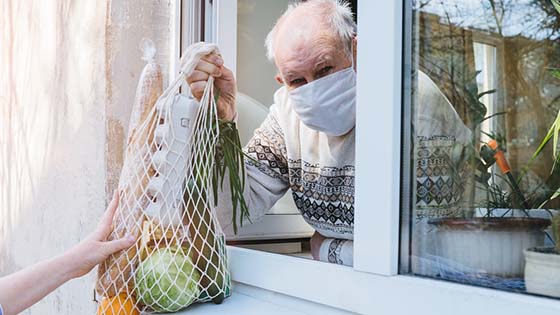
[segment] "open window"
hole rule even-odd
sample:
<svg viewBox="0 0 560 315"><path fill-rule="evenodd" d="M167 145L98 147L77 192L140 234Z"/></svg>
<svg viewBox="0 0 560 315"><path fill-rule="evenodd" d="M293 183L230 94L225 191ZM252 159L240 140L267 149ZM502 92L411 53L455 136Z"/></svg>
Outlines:
<svg viewBox="0 0 560 315"><path fill-rule="evenodd" d="M235 65L238 88L237 104L238 108L238 123L242 145L247 144L252 136L254 130L258 128L268 114L268 107L273 104L273 94L280 86L274 78L276 74L275 67L267 60L264 42L267 34L272 28L276 20L283 12L291 1L286 0L277 1L237 0L237 13L235 38L236 61ZM263 220L257 223L243 226L236 235L227 235L230 243L249 248L260 249L279 253L294 254L308 252L307 240L312 235L313 231L300 215L293 201L291 193L289 190L270 210Z"/></svg>
<svg viewBox="0 0 560 315"><path fill-rule="evenodd" d="M266 57L265 38L280 16L293 0L237 0L228 2L222 1L192 1L183 1L183 34L184 47L197 40L204 40L218 43L227 66L235 73L238 86L237 104L238 114L238 125L242 145L247 144L256 128L264 121L273 102L274 92L282 86L275 80L276 68ZM291 191L289 191L275 204L260 222L246 225L240 228L237 234L228 235L228 244L278 253L290 254L310 258L309 249L309 239L314 231L302 217L294 203Z"/></svg>
<svg viewBox="0 0 560 315"><path fill-rule="evenodd" d="M234 283L252 295L267 299L280 295L292 297L297 303L312 302L349 312L366 314L374 312L429 314L451 312L455 314L516 313L555 314L560 308L558 301L477 287L482 286L501 289L512 279L502 276L492 277L490 282L472 282L473 274L459 273L463 278L450 278L439 270L449 265L431 250L439 245L430 211L422 212L418 204L424 191L418 176L418 165L446 161L445 156L418 162L424 157L421 145L450 143L453 138L429 137L422 143L417 136L421 129L415 116L421 107L434 104L419 101L419 93L428 93L448 106L455 129L465 125L465 143L480 144L501 134L506 141L506 155L513 169L519 169L520 162L529 158L557 110L558 82L547 76L546 67L557 67L557 32L537 27L515 27L516 23L500 24L501 30L489 24L497 17L505 22L523 13L537 14L531 22L547 20L547 25L559 25L550 16L554 13L549 5L544 7L549 17L540 16L538 6L522 7L530 1L487 1L505 5L489 16L486 1L361 1L358 13L358 29L356 163L354 250L354 268L344 267L233 246L228 247ZM240 92L248 96L245 100L264 110L271 102L268 90L274 90L274 69L264 57L263 38L288 1L270 0L183 0L183 5L196 2L197 40L211 39L219 44L226 62L237 74ZM285 241L289 236L268 237L264 226L255 225L251 231L248 226L243 241L263 243L265 238ZM456 218L455 213L470 207L481 217L490 212L471 202L467 207L434 207L441 218ZM269 217L271 221L290 216L299 221L297 213L289 214L288 207L279 206ZM457 184L450 187L462 193L450 193L445 202L454 202L453 196L462 196L466 189ZM483 176L503 177L496 166L489 166ZM550 166L550 152L545 153L549 161L534 164L545 172ZM259 89L254 89L249 78L258 72ZM472 115L483 111L483 119L472 125ZM506 177L495 180L498 185L508 185ZM451 183L466 181L473 177L463 176ZM476 280L489 280L483 271ZM478 256L481 247L477 247L470 257ZM506 213L494 207L493 215ZM435 124L428 123L426 129L433 130ZM183 24L193 22L183 17Z"/></svg>

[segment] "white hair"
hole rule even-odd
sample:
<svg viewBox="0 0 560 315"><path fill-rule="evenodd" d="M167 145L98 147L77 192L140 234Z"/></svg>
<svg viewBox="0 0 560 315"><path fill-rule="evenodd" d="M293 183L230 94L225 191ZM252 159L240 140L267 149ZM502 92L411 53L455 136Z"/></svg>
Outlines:
<svg viewBox="0 0 560 315"><path fill-rule="evenodd" d="M278 27L282 22L292 11L300 6L305 6L313 12L315 12L324 18L328 27L331 28L333 34L336 34L342 45L345 52L349 58L353 58L351 48L353 39L356 34L356 25L349 3L345 0L309 0L304 2L299 2L295 4L290 4L285 12L279 18L272 29L268 34L265 41L266 53L268 59L273 63L275 58L274 49L274 43Z"/></svg>

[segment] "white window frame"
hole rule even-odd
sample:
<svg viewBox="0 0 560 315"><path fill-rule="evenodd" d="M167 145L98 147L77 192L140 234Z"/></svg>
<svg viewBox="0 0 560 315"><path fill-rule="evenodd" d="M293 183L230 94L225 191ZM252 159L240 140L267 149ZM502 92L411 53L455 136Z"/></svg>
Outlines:
<svg viewBox="0 0 560 315"><path fill-rule="evenodd" d="M403 50L403 13L408 1L374 1L364 0L359 3L358 16L358 61L356 152L356 184L354 254L354 264L353 268L287 256L228 246L233 281L238 283L361 314L404 314L408 312L416 314L510 314L559 314L560 302L556 300L398 274L401 158L401 125L403 86L402 54ZM219 45L227 65L235 71L236 52L237 0L204 0L211 7L213 24L211 31L215 42ZM171 28L177 37L181 36L180 27ZM181 8L180 0L175 0L174 8ZM177 51L177 46L172 44L171 50Z"/></svg>

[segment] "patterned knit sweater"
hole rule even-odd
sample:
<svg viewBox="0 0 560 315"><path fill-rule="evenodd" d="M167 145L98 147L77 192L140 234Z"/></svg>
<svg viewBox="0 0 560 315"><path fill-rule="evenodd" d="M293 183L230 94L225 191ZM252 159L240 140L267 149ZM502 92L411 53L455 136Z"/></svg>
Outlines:
<svg viewBox="0 0 560 315"><path fill-rule="evenodd" d="M246 184L245 195L251 214L251 222L258 222L290 188L296 206L307 223L327 239L320 247L320 260L347 265L352 265L354 214L355 129L342 136L329 136L324 133L310 129L302 123L293 109L286 90L283 86L274 94L274 102L266 119L254 133L245 150L256 162L246 158ZM232 229L231 218L231 209L218 209L219 219L227 233ZM220 199L229 197L222 194ZM228 204L222 201L218 204Z"/></svg>

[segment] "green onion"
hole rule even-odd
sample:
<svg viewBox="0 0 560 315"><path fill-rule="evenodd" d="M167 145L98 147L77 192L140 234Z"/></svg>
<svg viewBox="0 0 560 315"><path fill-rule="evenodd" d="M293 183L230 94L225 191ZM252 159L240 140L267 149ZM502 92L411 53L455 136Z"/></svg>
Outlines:
<svg viewBox="0 0 560 315"><path fill-rule="evenodd" d="M232 220L234 232L237 235L238 226L242 226L246 218L250 223L250 216L248 207L243 195L245 183L245 168L244 161L245 155L242 149L238 130L235 122L222 120L218 121L220 133L219 132L218 146L219 150L216 150L215 162L212 180L212 184L215 195L215 205L217 205L217 196L218 188L223 191L223 187L226 171L228 175L229 179L233 216Z"/></svg>

